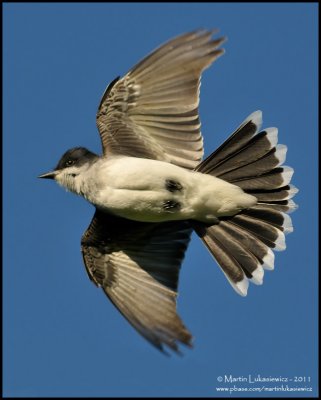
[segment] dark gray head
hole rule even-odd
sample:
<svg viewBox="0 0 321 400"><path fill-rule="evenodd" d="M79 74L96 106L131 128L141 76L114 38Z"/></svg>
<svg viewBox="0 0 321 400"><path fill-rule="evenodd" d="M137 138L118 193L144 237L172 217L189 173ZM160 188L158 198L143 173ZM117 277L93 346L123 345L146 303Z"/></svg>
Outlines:
<svg viewBox="0 0 321 400"><path fill-rule="evenodd" d="M64 169L73 165L76 166L81 166L87 163L97 159L98 156L92 152L85 148L81 147L75 147L65 152L64 154L59 161L55 169L56 170Z"/></svg>
<svg viewBox="0 0 321 400"><path fill-rule="evenodd" d="M96 154L83 147L76 147L71 149L70 149L64 153L54 170L44 174L40 175L39 178L52 179L56 179L59 174L63 171L67 173L71 176L74 177L78 175L78 172L82 170L82 168L79 168L86 164L90 164L95 161L98 157Z"/></svg>

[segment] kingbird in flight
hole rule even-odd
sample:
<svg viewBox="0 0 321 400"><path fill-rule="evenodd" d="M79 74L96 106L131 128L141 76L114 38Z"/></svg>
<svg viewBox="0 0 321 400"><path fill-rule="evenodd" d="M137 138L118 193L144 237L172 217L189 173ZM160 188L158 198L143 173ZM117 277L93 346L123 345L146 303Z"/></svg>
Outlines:
<svg viewBox="0 0 321 400"><path fill-rule="evenodd" d="M54 170L39 177L52 179L68 190L82 196L95 206L95 214L81 241L82 254L89 278L102 289L111 301L140 334L159 349L165 352L164 345L179 353L178 343L192 346L192 337L175 310L180 267L193 230L198 234L237 293L245 297L250 282L261 285L265 269L274 269L274 251L285 249L285 234L293 230L289 213L297 207L291 199L298 190L289 184L294 170L284 165L287 147L277 144L277 128L261 129L262 111L253 112L219 148L203 161L203 140L200 129L199 108L200 77L203 71L225 51L220 47L225 38L213 38L213 31L199 30L176 37L155 50L132 68L124 77L113 80L104 92L97 113L97 124L104 154L98 155L82 147L71 148L62 157Z"/></svg>

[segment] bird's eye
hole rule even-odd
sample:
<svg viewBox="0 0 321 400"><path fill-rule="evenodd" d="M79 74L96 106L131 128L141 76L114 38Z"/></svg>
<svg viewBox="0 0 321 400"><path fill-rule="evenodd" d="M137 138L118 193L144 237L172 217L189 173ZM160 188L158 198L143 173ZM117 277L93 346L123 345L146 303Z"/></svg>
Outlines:
<svg viewBox="0 0 321 400"><path fill-rule="evenodd" d="M74 164L74 160L68 160L67 162L66 160L65 166L70 166Z"/></svg>

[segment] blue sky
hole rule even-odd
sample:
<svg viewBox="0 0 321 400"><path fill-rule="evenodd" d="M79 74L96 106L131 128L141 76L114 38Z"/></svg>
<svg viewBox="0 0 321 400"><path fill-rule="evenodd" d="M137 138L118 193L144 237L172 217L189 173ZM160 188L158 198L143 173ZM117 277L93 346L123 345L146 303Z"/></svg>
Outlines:
<svg viewBox="0 0 321 400"><path fill-rule="evenodd" d="M117 397L170 396L227 397L258 396L257 392L217 392L219 376L248 377L283 377L289 379L289 387L312 387L312 392L263 392L259 396L317 396L317 144L317 4L248 4L158 4L9 4L3 5L4 59L4 135L3 139L4 173L4 234L3 379L5 396L60 396ZM100 142L95 123L96 108L107 83L119 75L123 75L140 59L160 44L176 35L200 27L208 28L219 27L221 33L228 36L225 53L203 76L200 109L207 156L252 112L258 109L263 111L264 127L275 126L279 127L279 142L288 145L287 164L295 168L293 183L301 190L295 198L300 207L293 215L294 233L287 237L287 251L276 254L276 270L266 273L263 287L251 285L247 298L242 298L233 291L220 270L198 238L194 235L181 271L178 311L195 337L193 350L183 349L185 357L165 357L138 335L104 296L87 278L80 251L80 238L92 218L93 207L80 198L65 192L51 181L40 181L36 177L54 166L64 151L79 144L100 153ZM254 384L236 384L240 387L254 388ZM304 377L306 381L295 383L295 377Z"/></svg>

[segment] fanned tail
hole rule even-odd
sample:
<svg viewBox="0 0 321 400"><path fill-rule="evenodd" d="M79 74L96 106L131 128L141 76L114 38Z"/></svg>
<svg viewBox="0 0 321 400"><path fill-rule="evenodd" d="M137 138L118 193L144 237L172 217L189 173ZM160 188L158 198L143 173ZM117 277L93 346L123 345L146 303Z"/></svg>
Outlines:
<svg viewBox="0 0 321 400"><path fill-rule="evenodd" d="M256 205L239 213L234 216L221 218L218 224L209 226L199 222L193 222L193 227L217 261L234 289L244 297L247 293L249 281L259 285L263 283L264 269L272 270L274 266L274 251L285 250L285 234L293 231L291 219L288 214L297 208L296 204L290 199L299 191L290 183L293 173L293 169L283 165L286 156L287 146L277 144L277 136L278 132L276 128L270 128L260 131L262 120L262 111L256 111L248 117L236 131L214 152L210 156L197 166L196 171L212 175L229 182L240 187L246 192L256 197L258 201Z"/></svg>

